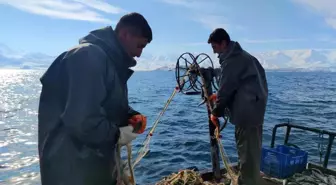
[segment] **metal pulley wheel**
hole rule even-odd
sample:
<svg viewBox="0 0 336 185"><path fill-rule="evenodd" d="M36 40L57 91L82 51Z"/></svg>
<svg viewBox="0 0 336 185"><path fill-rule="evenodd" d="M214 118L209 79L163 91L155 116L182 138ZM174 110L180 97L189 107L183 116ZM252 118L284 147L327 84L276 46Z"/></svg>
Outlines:
<svg viewBox="0 0 336 185"><path fill-rule="evenodd" d="M177 60L175 73L178 86L180 90L180 92L187 94L191 92L198 94L201 87L197 87L197 83L198 85L202 84L200 82L196 83L197 79L197 74L193 72L196 66L194 64L195 57L190 53L186 52L181 55Z"/></svg>
<svg viewBox="0 0 336 185"><path fill-rule="evenodd" d="M181 55L177 60L175 74L177 83L179 88L182 93L190 95L193 94L200 94L202 90L202 83L201 78L198 73L199 73L199 68L215 68L211 59L207 54L203 53L200 54L195 57L195 56L188 52L186 52ZM214 79L212 83L213 87L217 90L218 90L218 77L217 79L215 74Z"/></svg>
<svg viewBox="0 0 336 185"><path fill-rule="evenodd" d="M213 62L210 56L204 53L202 53L197 56L196 55L195 62L200 68L210 68L214 69L213 79L212 84L215 90L217 91L218 89L219 79L219 75L215 73L215 71L214 67Z"/></svg>

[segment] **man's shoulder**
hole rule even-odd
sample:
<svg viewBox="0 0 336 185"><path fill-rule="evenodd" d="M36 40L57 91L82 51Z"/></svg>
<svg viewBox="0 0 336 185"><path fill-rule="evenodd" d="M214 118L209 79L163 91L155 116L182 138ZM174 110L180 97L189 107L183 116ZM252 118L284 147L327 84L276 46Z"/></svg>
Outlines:
<svg viewBox="0 0 336 185"><path fill-rule="evenodd" d="M224 61L221 64L221 68L230 68L233 70L239 69L246 68L250 66L251 66L251 62L255 62L259 63L258 59L252 55L248 52L244 50L240 51L242 52L237 53L233 56L228 58Z"/></svg>
<svg viewBox="0 0 336 185"><path fill-rule="evenodd" d="M65 58L69 58L82 56L99 58L102 57L107 57L106 53L98 46L93 44L87 43L81 43L83 44L79 44L73 47L68 49Z"/></svg>
<svg viewBox="0 0 336 185"><path fill-rule="evenodd" d="M264 68L258 58L246 51L244 51L245 54L247 59L246 61L248 62L249 66L254 66L252 67L256 66L258 70L264 71Z"/></svg>
<svg viewBox="0 0 336 185"><path fill-rule="evenodd" d="M105 71L107 59L108 59L106 53L99 47L95 45L87 43L83 44L80 44L68 49L63 59L63 61L65 65L69 69L74 69L78 70L82 69L84 70L91 69L91 72L95 72L93 71L100 72Z"/></svg>
<svg viewBox="0 0 336 185"><path fill-rule="evenodd" d="M247 64L248 60L249 62L251 58L250 59L250 54L246 52L243 50L244 51L235 54L230 57L229 57L224 61L222 62L222 66L232 65L236 66L237 65L243 65Z"/></svg>
<svg viewBox="0 0 336 185"><path fill-rule="evenodd" d="M252 54L249 52L245 50L243 50L244 55L249 59L251 60L258 61L260 60L253 54Z"/></svg>
<svg viewBox="0 0 336 185"><path fill-rule="evenodd" d="M239 65L247 65L247 66L251 65L251 61L252 62L260 63L257 57L256 57L252 54L246 51L247 50L242 50L242 52L238 55L237 56L235 59L235 63L238 65L237 63L239 63Z"/></svg>

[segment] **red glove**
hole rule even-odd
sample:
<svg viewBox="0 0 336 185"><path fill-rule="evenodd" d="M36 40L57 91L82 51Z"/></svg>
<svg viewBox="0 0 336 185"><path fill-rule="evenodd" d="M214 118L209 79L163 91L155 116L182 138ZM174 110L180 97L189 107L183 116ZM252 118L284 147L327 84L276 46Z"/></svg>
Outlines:
<svg viewBox="0 0 336 185"><path fill-rule="evenodd" d="M210 101L215 102L217 99L217 95L216 94L212 94L209 98Z"/></svg>
<svg viewBox="0 0 336 185"><path fill-rule="evenodd" d="M217 117L212 114L211 113L210 119L213 124L217 127L219 127L219 121L218 117Z"/></svg>
<svg viewBox="0 0 336 185"><path fill-rule="evenodd" d="M133 132L138 134L142 134L145 130L147 122L147 120L146 116L140 115L142 114L138 114L133 116L128 120L130 126L131 124L134 129L134 131Z"/></svg>

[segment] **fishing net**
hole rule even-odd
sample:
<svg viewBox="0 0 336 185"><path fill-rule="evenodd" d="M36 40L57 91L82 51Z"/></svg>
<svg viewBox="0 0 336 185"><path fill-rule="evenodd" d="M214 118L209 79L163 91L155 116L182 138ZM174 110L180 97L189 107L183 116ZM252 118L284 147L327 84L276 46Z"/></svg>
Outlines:
<svg viewBox="0 0 336 185"><path fill-rule="evenodd" d="M320 170L316 168L310 168L312 169L307 169L300 173L297 173L290 177L285 180L287 184L295 183L298 184L310 184L327 185L325 184L332 185L336 185L336 176L330 174L324 173Z"/></svg>
<svg viewBox="0 0 336 185"><path fill-rule="evenodd" d="M238 174L233 170L233 166L231 162L227 156L228 156L225 151L224 147L221 141L219 134L219 128L218 126L215 130L215 134L217 141L219 145L220 152L222 160L223 163L226 168L227 172L227 175L229 175L231 180L232 180L232 185L237 185L238 183Z"/></svg>
<svg viewBox="0 0 336 185"><path fill-rule="evenodd" d="M183 170L176 173L174 173L164 178L155 184L156 185L216 185L214 184L223 185L230 185L231 181L230 177L226 175L223 175L222 180L222 182L218 183L210 181L204 181L199 173L193 170Z"/></svg>

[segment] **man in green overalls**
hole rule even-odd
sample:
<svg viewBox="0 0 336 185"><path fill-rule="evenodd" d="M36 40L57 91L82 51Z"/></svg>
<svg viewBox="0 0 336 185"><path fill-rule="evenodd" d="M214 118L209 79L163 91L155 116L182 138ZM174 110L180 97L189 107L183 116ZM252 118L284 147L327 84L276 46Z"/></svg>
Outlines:
<svg viewBox="0 0 336 185"><path fill-rule="evenodd" d="M210 119L214 120L224 116L225 108L229 110L230 121L235 127L235 135L239 161L239 167L240 171L238 181L238 185L260 185L261 181L260 174L260 164L262 141L262 135L264 118L268 96L268 87L265 72L262 66L256 58L241 48L240 43L231 40L229 35L223 28L216 28L210 35L208 41L212 48L214 53L217 53L221 67L219 89L216 95L217 99Z"/></svg>

